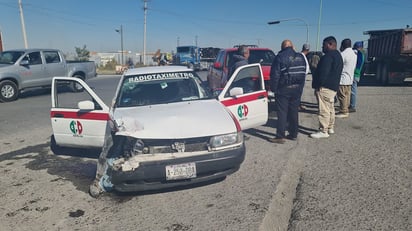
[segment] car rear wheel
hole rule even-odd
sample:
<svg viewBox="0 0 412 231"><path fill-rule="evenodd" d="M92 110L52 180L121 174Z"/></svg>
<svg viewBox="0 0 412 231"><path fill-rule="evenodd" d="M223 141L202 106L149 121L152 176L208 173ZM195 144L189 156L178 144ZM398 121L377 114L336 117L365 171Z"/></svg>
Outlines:
<svg viewBox="0 0 412 231"><path fill-rule="evenodd" d="M5 81L0 82L0 101L3 102L9 102L13 101L17 99L19 94L19 91L16 84L12 81L8 80L3 80Z"/></svg>
<svg viewBox="0 0 412 231"><path fill-rule="evenodd" d="M81 92L85 89L81 86L83 85L81 85L76 82L74 82L71 84L71 88L73 92ZM84 79L83 76L79 75L75 75L72 77L81 79L83 80Z"/></svg>
<svg viewBox="0 0 412 231"><path fill-rule="evenodd" d="M188 66L189 69L193 69L194 71L194 65L191 63L189 63Z"/></svg>

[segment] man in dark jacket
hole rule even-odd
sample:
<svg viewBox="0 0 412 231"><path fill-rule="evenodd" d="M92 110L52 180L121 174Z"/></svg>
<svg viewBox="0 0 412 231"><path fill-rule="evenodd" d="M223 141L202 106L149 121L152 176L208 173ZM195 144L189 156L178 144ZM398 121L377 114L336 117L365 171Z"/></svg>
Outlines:
<svg viewBox="0 0 412 231"><path fill-rule="evenodd" d="M270 76L271 82L271 90L275 93L277 110L277 118L278 116L276 136L277 137L268 139L271 142L283 144L286 138L296 141L298 133L298 110L306 76L306 63L305 58L302 54L297 52L293 48L293 43L289 40L284 40L281 45L281 50L275 58L272 64ZM288 129L289 135L285 136L287 124L289 124Z"/></svg>
<svg viewBox="0 0 412 231"><path fill-rule="evenodd" d="M242 45L240 46L239 46L237 51L236 54L233 55L230 61L230 64L228 68L228 73L226 77L227 78L222 79L222 87L224 87L225 86L227 81L229 80L231 76L235 71L238 68L244 65L246 65L248 64L248 60L250 53L248 46Z"/></svg>
<svg viewBox="0 0 412 231"><path fill-rule="evenodd" d="M343 60L341 55L337 48L337 41L332 35L323 40L323 45L322 49L325 55L321 57L316 70L313 76L312 86L315 90L315 94L318 100L319 114L318 116L320 125L319 132L311 134L310 137L315 138L327 138L329 135L334 133L335 114L334 103L334 99L339 88L340 80L343 67Z"/></svg>

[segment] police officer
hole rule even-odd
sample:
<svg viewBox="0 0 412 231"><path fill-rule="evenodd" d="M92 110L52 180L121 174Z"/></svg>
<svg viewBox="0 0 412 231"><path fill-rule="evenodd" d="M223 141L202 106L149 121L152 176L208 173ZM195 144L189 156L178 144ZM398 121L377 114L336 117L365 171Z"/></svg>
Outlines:
<svg viewBox="0 0 412 231"><path fill-rule="evenodd" d="M289 40L284 40L281 45L281 50L275 58L272 64L270 76L271 82L271 90L275 93L278 119L277 124L276 137L268 139L271 142L281 144L285 142L285 138L296 141L298 133L298 110L300 103L300 99L302 94L306 76L306 64L305 57L300 52L296 52L293 48L293 43ZM286 137L285 134L288 123L288 134Z"/></svg>

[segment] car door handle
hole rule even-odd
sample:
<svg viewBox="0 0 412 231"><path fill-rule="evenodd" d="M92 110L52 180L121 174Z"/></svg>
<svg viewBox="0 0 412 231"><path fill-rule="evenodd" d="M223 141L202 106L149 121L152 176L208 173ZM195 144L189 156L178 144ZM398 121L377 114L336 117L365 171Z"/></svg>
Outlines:
<svg viewBox="0 0 412 231"><path fill-rule="evenodd" d="M258 99L262 99L266 97L264 95L260 95L259 94Z"/></svg>
<svg viewBox="0 0 412 231"><path fill-rule="evenodd" d="M64 115L59 113L58 113L53 116L56 118L64 118Z"/></svg>

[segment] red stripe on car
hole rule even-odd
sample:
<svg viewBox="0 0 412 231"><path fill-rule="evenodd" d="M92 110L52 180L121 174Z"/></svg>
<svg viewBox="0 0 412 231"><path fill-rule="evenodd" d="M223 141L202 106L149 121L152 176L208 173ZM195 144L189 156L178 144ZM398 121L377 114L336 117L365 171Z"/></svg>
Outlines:
<svg viewBox="0 0 412 231"><path fill-rule="evenodd" d="M108 113L94 112L82 112L58 111L51 111L50 114L51 118L58 118L75 119L79 119L98 120L102 120L106 121L110 120L110 117Z"/></svg>
<svg viewBox="0 0 412 231"><path fill-rule="evenodd" d="M268 96L267 92L265 90L264 92L260 92L251 94L249 95L237 97L226 99L222 100L221 103L226 106L232 106L237 104L246 103L251 101L256 100L260 98L267 98Z"/></svg>

